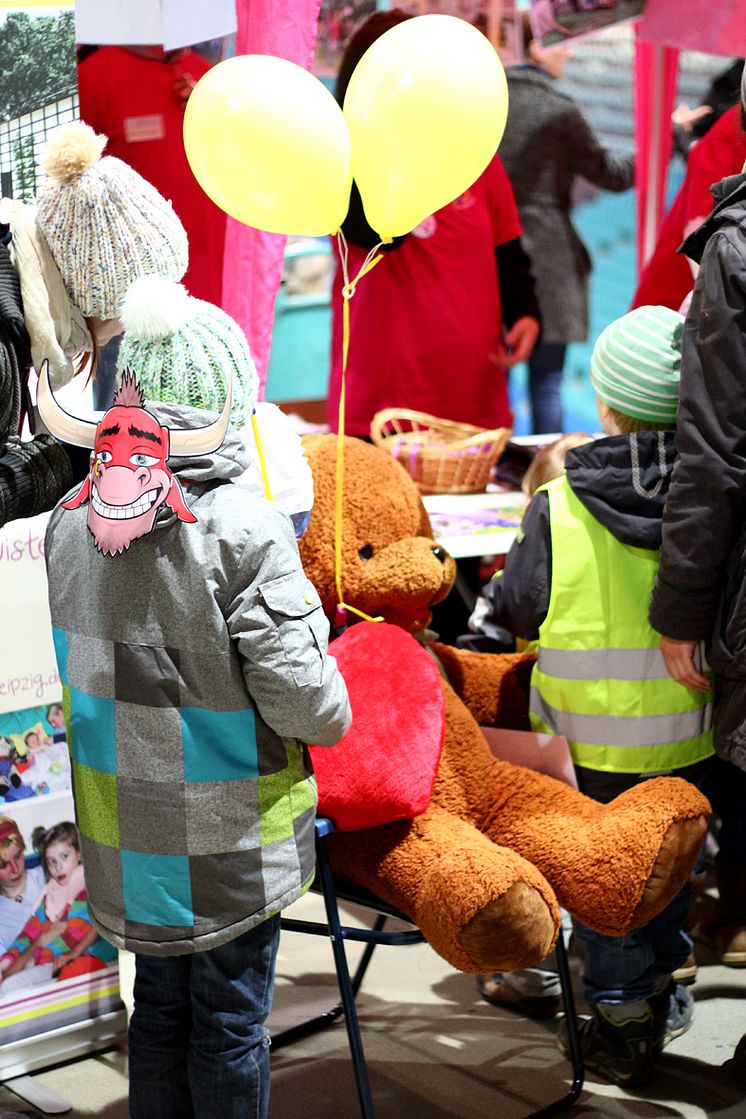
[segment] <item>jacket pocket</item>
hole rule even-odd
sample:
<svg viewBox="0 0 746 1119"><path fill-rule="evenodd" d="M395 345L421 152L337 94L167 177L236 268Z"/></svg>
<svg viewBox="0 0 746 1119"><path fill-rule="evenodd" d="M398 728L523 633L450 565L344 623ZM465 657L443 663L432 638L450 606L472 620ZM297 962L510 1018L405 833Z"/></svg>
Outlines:
<svg viewBox="0 0 746 1119"><path fill-rule="evenodd" d="M328 625L317 591L302 571L296 571L259 586L259 593L274 625L294 681L298 685L318 685L321 681L328 634Z"/></svg>

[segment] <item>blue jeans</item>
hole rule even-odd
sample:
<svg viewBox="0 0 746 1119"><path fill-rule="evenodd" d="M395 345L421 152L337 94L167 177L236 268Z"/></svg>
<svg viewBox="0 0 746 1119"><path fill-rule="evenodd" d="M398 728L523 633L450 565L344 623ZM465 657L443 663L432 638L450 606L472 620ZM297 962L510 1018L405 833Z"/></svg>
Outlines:
<svg viewBox="0 0 746 1119"><path fill-rule="evenodd" d="M687 883L664 911L646 925L620 938L598 934L573 918L573 930L584 941L585 955L583 987L586 1000L590 1003L623 1004L647 1000L660 989L661 983L684 964L692 948L692 942L682 928L693 899L693 888Z"/></svg>
<svg viewBox="0 0 746 1119"><path fill-rule="evenodd" d="M563 343L555 343L545 342L538 345L528 361L529 381L529 390L532 418L532 430L534 434L563 432L563 414L560 390L567 346Z"/></svg>
<svg viewBox="0 0 746 1119"><path fill-rule="evenodd" d="M263 1023L270 1009L280 922L278 915L226 944L208 951L173 957L136 956L135 1006L129 1029L130 1119L267 1119L269 1100L269 1039Z"/></svg>
<svg viewBox="0 0 746 1119"><path fill-rule="evenodd" d="M663 981L684 964L692 948L692 942L682 928L693 900L693 888L688 882L666 909L644 926L620 938L601 935L573 918L573 928L585 945L585 960L583 982L585 999L590 1003L623 1004L646 1000L658 991ZM607 803L622 792L646 779L645 775L607 773L576 767L579 788L585 794L602 803ZM712 770L712 758L679 770L674 773L701 788L705 785Z"/></svg>

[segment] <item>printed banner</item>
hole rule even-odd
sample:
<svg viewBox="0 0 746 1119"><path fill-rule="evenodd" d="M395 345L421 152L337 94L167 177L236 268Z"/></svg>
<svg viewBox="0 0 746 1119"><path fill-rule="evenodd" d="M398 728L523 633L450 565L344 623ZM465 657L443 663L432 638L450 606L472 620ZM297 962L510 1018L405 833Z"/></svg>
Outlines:
<svg viewBox="0 0 746 1119"><path fill-rule="evenodd" d="M0 1039L0 1069L18 1066L20 1042L32 1044L34 1038L60 1028L74 1030L76 1025L121 1009L116 950L100 937L90 922L71 785L71 772L62 704L62 694L52 645L44 555L44 536L49 513L32 519L14 521L0 530L0 585L2 589L2 631L6 638L0 644Z"/></svg>
<svg viewBox="0 0 746 1119"><path fill-rule="evenodd" d="M169 50L232 34L236 29L236 0L125 0L76 0L76 38L78 43L104 45L160 45Z"/></svg>
<svg viewBox="0 0 746 1119"><path fill-rule="evenodd" d="M46 581L43 547L48 513L34 518L12 521L0 530L0 578L3 639L0 643L0 726L3 714L52 703L61 699L61 689L51 635L51 624L45 591Z"/></svg>
<svg viewBox="0 0 746 1119"><path fill-rule="evenodd" d="M542 46L547 47L572 39L597 33L607 28L640 17L646 0L532 0L531 20L535 36Z"/></svg>

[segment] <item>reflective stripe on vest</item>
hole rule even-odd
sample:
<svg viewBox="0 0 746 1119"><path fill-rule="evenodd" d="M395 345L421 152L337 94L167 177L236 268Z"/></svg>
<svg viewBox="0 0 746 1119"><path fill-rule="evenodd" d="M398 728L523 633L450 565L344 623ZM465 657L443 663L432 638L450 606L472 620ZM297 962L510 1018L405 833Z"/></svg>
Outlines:
<svg viewBox="0 0 746 1119"><path fill-rule="evenodd" d="M538 659L532 677L530 710L533 729L566 736L576 765L612 772L646 773L678 769L712 755L711 694L690 691L671 680L658 647L659 638L647 622L648 604L658 566L659 552L623 545L584 508L563 476L545 487L549 500L552 561L552 581L548 614L540 629Z"/></svg>

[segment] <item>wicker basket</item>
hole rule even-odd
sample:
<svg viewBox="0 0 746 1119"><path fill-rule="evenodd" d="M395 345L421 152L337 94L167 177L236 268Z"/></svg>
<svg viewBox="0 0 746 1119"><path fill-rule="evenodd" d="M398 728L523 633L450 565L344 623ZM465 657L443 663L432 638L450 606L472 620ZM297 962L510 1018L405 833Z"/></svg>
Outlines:
<svg viewBox="0 0 746 1119"><path fill-rule="evenodd" d="M447 493L476 493L484 491L490 479L492 470L511 434L508 428L488 430L439 418L413 410L389 408L377 413L372 420L371 435L374 444L384 449L405 467L424 494Z"/></svg>

